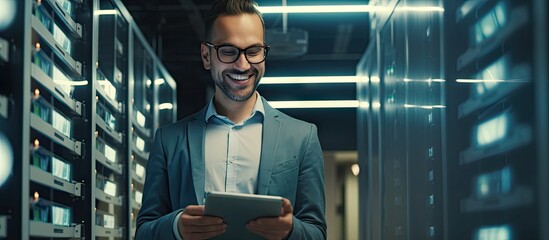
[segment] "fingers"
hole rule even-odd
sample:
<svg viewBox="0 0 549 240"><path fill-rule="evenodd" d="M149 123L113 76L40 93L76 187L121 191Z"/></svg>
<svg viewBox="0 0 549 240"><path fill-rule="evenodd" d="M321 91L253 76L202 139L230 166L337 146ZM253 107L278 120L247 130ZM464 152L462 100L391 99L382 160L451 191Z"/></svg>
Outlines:
<svg viewBox="0 0 549 240"><path fill-rule="evenodd" d="M191 205L186 207L183 213L180 217L178 223L179 231L182 237L187 240L200 239L206 239L214 237L219 235L225 232L227 226L221 218L217 217L207 216L203 216L204 210L204 206Z"/></svg>
<svg viewBox="0 0 549 240"><path fill-rule="evenodd" d="M293 226L293 209L291 204L288 199L283 199L281 214L280 216L276 217L260 218L249 222L246 227L249 231L257 234L267 239L282 239L288 235L291 231Z"/></svg>
<svg viewBox="0 0 549 240"><path fill-rule="evenodd" d="M204 215L204 206L202 205L190 205L185 208L184 213L190 215L200 216Z"/></svg>
<svg viewBox="0 0 549 240"><path fill-rule="evenodd" d="M282 208L283 210L283 214L291 213L293 212L293 208L289 200L285 198L283 198L283 203Z"/></svg>

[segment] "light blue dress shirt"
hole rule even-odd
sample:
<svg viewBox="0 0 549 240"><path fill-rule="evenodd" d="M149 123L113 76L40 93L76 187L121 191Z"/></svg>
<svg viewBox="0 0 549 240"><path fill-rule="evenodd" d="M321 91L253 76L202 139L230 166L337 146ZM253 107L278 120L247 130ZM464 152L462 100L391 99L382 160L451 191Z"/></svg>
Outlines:
<svg viewBox="0 0 549 240"><path fill-rule="evenodd" d="M217 113L212 99L209 105L206 113L205 158L205 193L212 191L243 193L247 193L252 194L257 193L257 180L261 150L263 121L264 115L264 107L258 93L256 93L257 99L251 114L248 118L239 123L234 123L228 118Z"/></svg>
<svg viewBox="0 0 549 240"><path fill-rule="evenodd" d="M205 145L205 187L204 192L216 191L227 192L248 193L252 194L257 193L257 181L261 152L263 123L265 111L260 95L256 92L256 101L251 115L246 119L240 123L234 123L228 118L217 113L212 97L209 103L205 117L206 124ZM181 240L177 224L182 212L179 212L174 220L173 228L174 234L177 239Z"/></svg>

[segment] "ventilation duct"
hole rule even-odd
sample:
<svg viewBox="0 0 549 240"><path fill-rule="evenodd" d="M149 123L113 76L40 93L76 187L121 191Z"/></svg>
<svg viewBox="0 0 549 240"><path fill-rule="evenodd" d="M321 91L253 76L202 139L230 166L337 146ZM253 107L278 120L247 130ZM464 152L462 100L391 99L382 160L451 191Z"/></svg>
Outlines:
<svg viewBox="0 0 549 240"><path fill-rule="evenodd" d="M269 59L275 59L292 58L301 56L307 53L308 49L308 32L298 29L288 29L285 31L282 29L266 29L265 36L266 43L271 47L269 54Z"/></svg>

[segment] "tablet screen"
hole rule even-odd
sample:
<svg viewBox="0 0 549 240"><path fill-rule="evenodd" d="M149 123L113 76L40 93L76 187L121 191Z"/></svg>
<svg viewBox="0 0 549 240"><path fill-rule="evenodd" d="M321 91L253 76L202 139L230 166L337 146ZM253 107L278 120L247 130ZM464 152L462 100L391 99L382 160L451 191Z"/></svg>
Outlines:
<svg viewBox="0 0 549 240"><path fill-rule="evenodd" d="M263 239L263 238L247 230L246 225L249 221L263 217L276 217L281 215L283 198L275 196L235 193L215 192L210 192L206 194L205 209L205 215L221 217L227 225L227 229L225 233L212 239L222 240L227 239Z"/></svg>

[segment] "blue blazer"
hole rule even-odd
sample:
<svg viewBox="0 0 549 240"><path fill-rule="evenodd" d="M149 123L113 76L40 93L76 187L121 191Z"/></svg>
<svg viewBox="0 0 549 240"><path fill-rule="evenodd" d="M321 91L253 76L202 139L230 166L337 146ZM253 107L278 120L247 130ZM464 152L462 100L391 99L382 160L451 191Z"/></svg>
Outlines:
<svg viewBox="0 0 549 240"><path fill-rule="evenodd" d="M322 150L318 139L316 126L288 116L268 105L265 99L262 99L265 110L261 155L258 179L258 194L283 196L291 201L294 210L293 229L288 239L326 239L324 180L324 166ZM207 107L180 121L163 127L157 130L147 165L147 170L141 209L137 218L136 239L174 239L173 226L176 215L189 205L203 204L205 177L204 144L206 127L205 116Z"/></svg>

